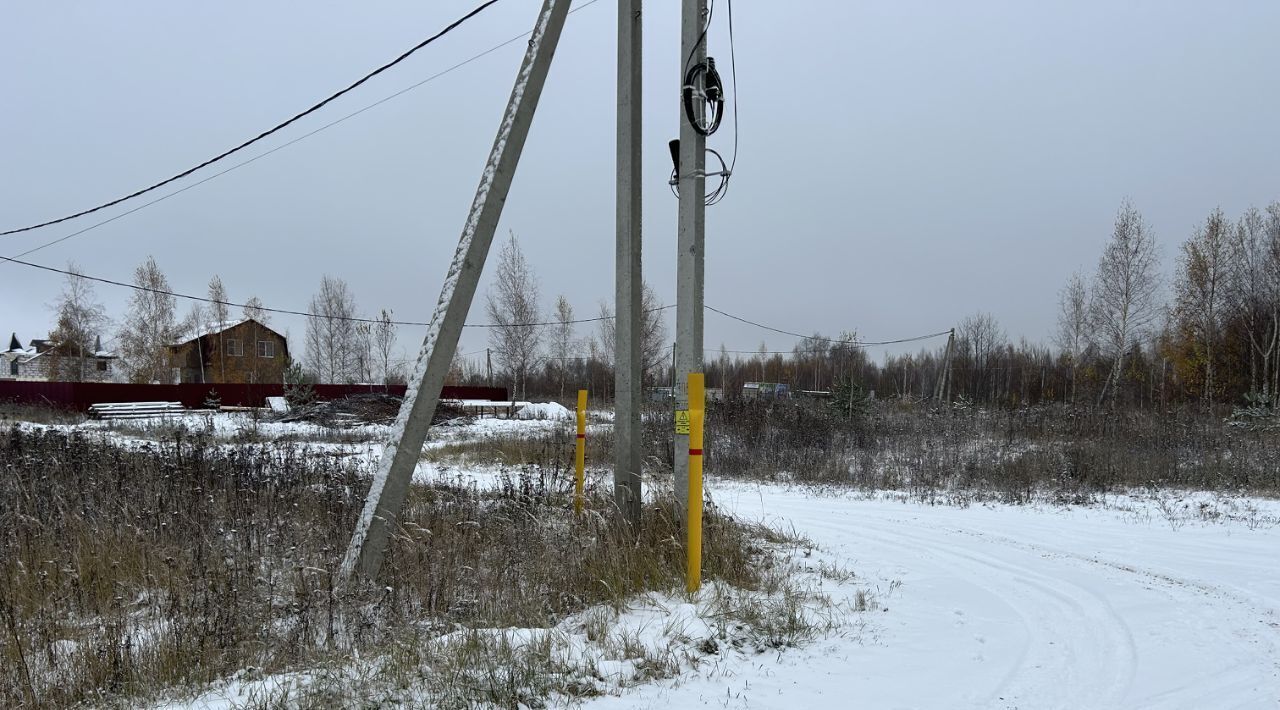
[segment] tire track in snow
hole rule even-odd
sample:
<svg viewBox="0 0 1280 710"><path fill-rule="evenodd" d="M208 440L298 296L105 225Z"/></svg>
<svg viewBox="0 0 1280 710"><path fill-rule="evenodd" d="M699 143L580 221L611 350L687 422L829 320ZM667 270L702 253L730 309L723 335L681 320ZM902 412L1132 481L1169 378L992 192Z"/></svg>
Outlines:
<svg viewBox="0 0 1280 710"><path fill-rule="evenodd" d="M1252 593L1235 585L1217 584L1102 558L1097 555L1087 555L991 533L951 526L927 526L939 533L961 535L989 543L1022 550L1048 558L1055 558L1080 567L1098 568L1110 574L1123 577L1134 583L1155 586L1171 600L1187 608L1195 608L1197 602L1208 604L1225 601L1267 628L1261 630L1238 626L1229 632L1241 642L1263 647L1260 658L1269 658L1280 678L1280 635L1276 631L1274 600L1268 596ZM1140 706L1154 708L1211 707L1256 707L1256 695L1247 690L1253 679L1249 673L1233 668L1226 668L1206 678L1201 676L1192 681L1156 694ZM1280 690L1276 690L1274 706L1280 707ZM1188 603L1187 595L1204 598Z"/></svg>
<svg viewBox="0 0 1280 710"><path fill-rule="evenodd" d="M945 547L938 538L916 534L901 527L872 526L865 518L841 525L805 524L801 530L821 529L850 535L853 541L868 541L909 554L914 561L931 560L934 565L982 589L1016 613L1028 637L1018 658L1004 659L1010 664L996 686L981 691L975 707L1033 707L1045 707L1079 708L1120 707L1133 681L1136 662L1136 646L1126 623L1100 594L1068 580L1036 571L1029 565L1012 564L988 554ZM1056 688L1057 698L1053 705L1046 706L1044 688Z"/></svg>

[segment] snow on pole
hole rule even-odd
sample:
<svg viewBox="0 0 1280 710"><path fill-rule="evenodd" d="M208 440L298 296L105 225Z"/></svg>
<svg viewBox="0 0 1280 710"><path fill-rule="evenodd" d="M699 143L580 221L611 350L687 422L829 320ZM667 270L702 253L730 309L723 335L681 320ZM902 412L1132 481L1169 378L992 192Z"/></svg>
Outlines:
<svg viewBox="0 0 1280 710"><path fill-rule="evenodd" d="M378 573L391 530L395 527L416 465L479 280L570 5L570 0L544 0L482 176L402 403L340 569L343 580L350 580L357 571L371 581Z"/></svg>

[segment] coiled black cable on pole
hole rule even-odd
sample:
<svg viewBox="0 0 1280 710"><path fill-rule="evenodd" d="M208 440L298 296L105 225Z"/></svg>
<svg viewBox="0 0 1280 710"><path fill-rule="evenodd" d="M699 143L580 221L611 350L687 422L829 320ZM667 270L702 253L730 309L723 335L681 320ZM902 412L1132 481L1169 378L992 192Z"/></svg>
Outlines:
<svg viewBox="0 0 1280 710"><path fill-rule="evenodd" d="M708 56L706 61L695 64L689 68L686 74L683 89L683 102L686 118L697 133L704 136L711 136L719 127L723 117L724 101L724 89L713 58ZM701 115L696 102L701 102Z"/></svg>

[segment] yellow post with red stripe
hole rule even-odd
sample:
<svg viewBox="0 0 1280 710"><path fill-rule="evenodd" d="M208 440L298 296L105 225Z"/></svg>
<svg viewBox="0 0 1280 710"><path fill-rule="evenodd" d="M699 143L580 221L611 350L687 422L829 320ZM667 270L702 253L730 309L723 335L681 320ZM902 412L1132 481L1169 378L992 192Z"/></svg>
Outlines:
<svg viewBox="0 0 1280 710"><path fill-rule="evenodd" d="M696 592L700 588L701 574L703 497L703 430L705 407L704 375L700 373L688 373L689 434L688 496L686 529L687 533L687 591Z"/></svg>
<svg viewBox="0 0 1280 710"><path fill-rule="evenodd" d="M585 431L588 390L582 389L578 391L577 400L576 421L577 425L575 459L575 489L574 506L575 514L581 514L583 508L584 498L585 439Z"/></svg>

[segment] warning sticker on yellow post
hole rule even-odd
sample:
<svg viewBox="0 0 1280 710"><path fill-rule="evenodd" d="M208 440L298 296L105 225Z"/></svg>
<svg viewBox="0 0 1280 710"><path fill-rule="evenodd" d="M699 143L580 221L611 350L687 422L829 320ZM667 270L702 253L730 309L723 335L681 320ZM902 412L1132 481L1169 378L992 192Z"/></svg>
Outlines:
<svg viewBox="0 0 1280 710"><path fill-rule="evenodd" d="M688 410L677 410L675 413L675 433L678 435L690 435L690 414Z"/></svg>

